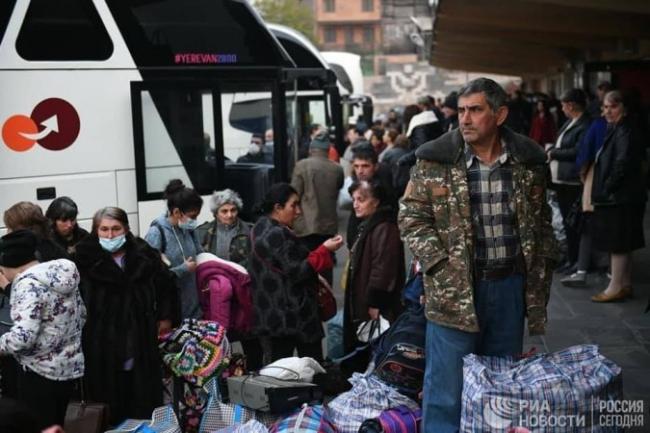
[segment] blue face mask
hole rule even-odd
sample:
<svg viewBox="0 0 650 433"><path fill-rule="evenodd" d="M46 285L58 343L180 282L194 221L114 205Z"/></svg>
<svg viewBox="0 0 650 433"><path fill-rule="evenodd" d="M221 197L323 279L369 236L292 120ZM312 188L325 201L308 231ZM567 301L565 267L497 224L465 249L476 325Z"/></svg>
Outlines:
<svg viewBox="0 0 650 433"><path fill-rule="evenodd" d="M99 242L102 248L108 252L113 253L117 251L125 244L126 240L125 234L124 234L111 238L99 238Z"/></svg>
<svg viewBox="0 0 650 433"><path fill-rule="evenodd" d="M196 219L191 219L191 218L184 222L179 222L178 227L182 229L189 230L194 230L198 227L198 223Z"/></svg>

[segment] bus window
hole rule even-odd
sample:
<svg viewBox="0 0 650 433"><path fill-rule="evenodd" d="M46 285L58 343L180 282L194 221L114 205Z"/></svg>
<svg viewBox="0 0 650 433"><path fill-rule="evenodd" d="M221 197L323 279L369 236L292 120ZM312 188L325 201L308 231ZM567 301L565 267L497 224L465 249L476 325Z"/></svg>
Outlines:
<svg viewBox="0 0 650 433"><path fill-rule="evenodd" d="M310 120L311 124L317 124L327 126L327 122L325 110L325 104L323 100L309 100L309 108Z"/></svg>
<svg viewBox="0 0 650 433"><path fill-rule="evenodd" d="M133 104L141 112L134 117L134 139L143 143L135 149L142 149L142 155L136 154L136 158L142 158L144 163L144 176L138 176L138 189L146 196L160 195L170 179L179 178L202 194L207 194L214 190L216 183L216 138L214 117L215 107L212 89L179 89L166 88L151 90L142 90L134 95L139 100Z"/></svg>
<svg viewBox="0 0 650 433"><path fill-rule="evenodd" d="M272 133L273 129L272 106L272 97L271 92L238 92L236 93L222 93L222 118L227 119L228 124L223 127L224 149L224 155L233 162L249 162L273 164L273 142ZM258 149L254 149L253 142L263 144Z"/></svg>
<svg viewBox="0 0 650 433"><path fill-rule="evenodd" d="M187 65L207 67L214 66L230 66L291 65L291 60L281 51L257 16L251 12L251 6L242 1L188 0L107 0L107 4L113 15L137 64L141 66L169 66L182 67ZM57 4L58 1L45 0Z"/></svg>
<svg viewBox="0 0 650 433"><path fill-rule="evenodd" d="M106 60L112 55L113 45L99 15L92 2L87 0L31 0L16 41L16 50L23 59L33 61L65 61Z"/></svg>
<svg viewBox="0 0 650 433"><path fill-rule="evenodd" d="M1 43L5 32L14 7L17 0L3 0L0 4L0 43Z"/></svg>

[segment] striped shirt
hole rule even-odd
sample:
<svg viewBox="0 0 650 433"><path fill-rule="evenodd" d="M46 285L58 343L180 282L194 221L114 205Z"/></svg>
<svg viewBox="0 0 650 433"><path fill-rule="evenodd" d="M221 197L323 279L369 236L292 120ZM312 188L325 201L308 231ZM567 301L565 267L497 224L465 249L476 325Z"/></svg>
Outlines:
<svg viewBox="0 0 650 433"><path fill-rule="evenodd" d="M492 165L488 165L475 155L470 145L465 144L465 152L474 243L474 258L477 269L488 269L507 268L516 266L520 251L520 244L516 229L516 217L514 209L513 195L512 164L508 153L506 144L502 141L502 151L500 156Z"/></svg>

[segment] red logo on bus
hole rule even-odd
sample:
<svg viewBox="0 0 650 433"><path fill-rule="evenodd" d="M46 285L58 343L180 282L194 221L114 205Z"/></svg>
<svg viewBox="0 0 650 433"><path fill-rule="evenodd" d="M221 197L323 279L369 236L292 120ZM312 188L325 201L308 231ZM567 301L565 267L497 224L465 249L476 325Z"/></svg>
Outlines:
<svg viewBox="0 0 650 433"><path fill-rule="evenodd" d="M14 151L21 152L29 150L37 143L46 149L55 151L62 150L72 145L78 136L80 129L80 121L77 111L69 102L59 98L49 98L37 103L30 116L19 114L9 117L4 123L2 129L2 138L7 147Z"/></svg>

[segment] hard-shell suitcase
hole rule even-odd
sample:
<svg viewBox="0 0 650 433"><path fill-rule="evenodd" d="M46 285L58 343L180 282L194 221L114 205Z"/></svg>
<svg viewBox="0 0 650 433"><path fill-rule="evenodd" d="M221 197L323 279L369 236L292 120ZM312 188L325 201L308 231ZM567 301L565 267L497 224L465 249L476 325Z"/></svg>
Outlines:
<svg viewBox="0 0 650 433"><path fill-rule="evenodd" d="M321 388L317 385L311 383L280 380L266 376L244 375L246 376L228 377L228 386L230 401L252 409L279 414L284 413L300 407L304 403L321 402L323 396Z"/></svg>

